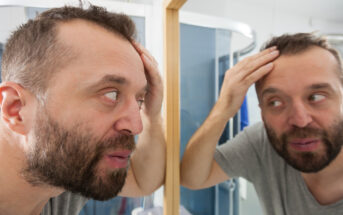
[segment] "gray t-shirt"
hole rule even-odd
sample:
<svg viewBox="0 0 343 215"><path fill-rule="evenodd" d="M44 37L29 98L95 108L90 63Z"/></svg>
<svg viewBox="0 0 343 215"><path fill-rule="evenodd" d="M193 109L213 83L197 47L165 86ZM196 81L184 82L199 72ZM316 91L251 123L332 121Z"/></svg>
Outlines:
<svg viewBox="0 0 343 215"><path fill-rule="evenodd" d="M54 198L51 198L42 210L41 215L78 215L86 203L88 199L79 195L71 193L72 192L65 192L60 195Z"/></svg>
<svg viewBox="0 0 343 215"><path fill-rule="evenodd" d="M331 205L320 205L310 192L302 177L300 172L289 165L276 152L271 146L264 128L263 123L258 123L247 128L231 140L217 148L214 157L217 162L228 176L233 177L243 177L253 183L264 210L265 214L272 215L336 215L343 214L343 199Z"/></svg>

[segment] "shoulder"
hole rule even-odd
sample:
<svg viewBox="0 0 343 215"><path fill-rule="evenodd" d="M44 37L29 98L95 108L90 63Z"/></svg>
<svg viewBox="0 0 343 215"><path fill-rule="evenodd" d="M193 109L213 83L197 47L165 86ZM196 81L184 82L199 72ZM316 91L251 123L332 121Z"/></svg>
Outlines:
<svg viewBox="0 0 343 215"><path fill-rule="evenodd" d="M255 146L257 143L261 143L268 142L268 140L265 128L263 122L259 122L247 127L245 127L241 133L237 135L238 139L241 135L241 139L243 136L249 142L254 144Z"/></svg>
<svg viewBox="0 0 343 215"><path fill-rule="evenodd" d="M245 132L250 135L261 135L265 133L265 129L264 124L263 122L258 122L253 124L249 126L248 126L243 129L243 132Z"/></svg>
<svg viewBox="0 0 343 215"><path fill-rule="evenodd" d="M263 122L259 122L249 126L245 127L242 131L237 134L233 139L228 140L225 144L221 144L218 148L219 150L228 148L228 150L236 149L240 148L241 149L248 148L250 149L251 147L261 149L261 145L265 145L268 141Z"/></svg>
<svg viewBox="0 0 343 215"><path fill-rule="evenodd" d="M257 176L261 174L262 170L265 166L266 158L268 156L268 149L269 145L268 139L266 136L265 129L263 123L264 122L260 122L244 128L244 130L237 134L233 139L229 140L224 144L219 145L216 150L214 157L216 161L222 168L226 174L232 177L243 177L253 182Z"/></svg>

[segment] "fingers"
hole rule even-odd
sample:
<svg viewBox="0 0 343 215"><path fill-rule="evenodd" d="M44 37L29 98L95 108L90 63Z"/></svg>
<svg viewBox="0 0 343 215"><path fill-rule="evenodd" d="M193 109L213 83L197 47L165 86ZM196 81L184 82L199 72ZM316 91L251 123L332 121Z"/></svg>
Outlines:
<svg viewBox="0 0 343 215"><path fill-rule="evenodd" d="M271 47L260 52L256 54L246 58L249 61L253 61L263 56L267 55L276 50L278 49L276 48L278 47L274 46L272 47Z"/></svg>
<svg viewBox="0 0 343 215"><path fill-rule="evenodd" d="M278 49L273 51L268 53L260 56L251 62L246 65L245 68L245 70L247 71L248 75L249 73L259 69L261 67L272 61L278 57L279 53Z"/></svg>
<svg viewBox="0 0 343 215"><path fill-rule="evenodd" d="M276 47L272 47L259 53L252 56L246 58L240 62L234 67L232 69L238 73L237 76L240 79L244 79L253 73L260 68L276 59L279 55L279 51L275 49L277 48Z"/></svg>
<svg viewBox="0 0 343 215"><path fill-rule="evenodd" d="M158 68L158 64L154 57L140 44L133 40L132 44L139 54L144 65L146 77L148 84L148 91L145 97L145 100L143 108L145 114L151 118L149 119L159 119L160 115L161 107L163 99L163 88L162 79L159 72Z"/></svg>
<svg viewBox="0 0 343 215"><path fill-rule="evenodd" d="M241 66L239 67L244 67L245 65L255 61L256 60L264 56L267 56L274 51L276 51L276 47L274 46L270 48L269 48L258 53L251 56L247 57L243 60L238 63L237 65Z"/></svg>
<svg viewBox="0 0 343 215"><path fill-rule="evenodd" d="M245 84L248 86L250 86L256 82L271 71L273 69L274 65L272 62L265 65L264 65L255 71L245 78Z"/></svg>
<svg viewBox="0 0 343 215"><path fill-rule="evenodd" d="M245 92L250 86L272 70L274 66L273 61L279 56L279 52L276 47L272 47L252 56L248 57L241 61L232 68L227 71L225 75L221 93L225 97L230 98L230 95L237 89L241 89L241 92ZM240 104L240 100L236 103ZM237 92L234 94L237 95Z"/></svg>
<svg viewBox="0 0 343 215"><path fill-rule="evenodd" d="M140 54L144 51L142 51L143 46L136 41L134 40L130 41L132 42L132 44L139 54Z"/></svg>
<svg viewBox="0 0 343 215"><path fill-rule="evenodd" d="M162 79L159 72L158 65L158 64L154 57L150 54L148 50L136 41L133 41L132 43L134 47L137 51L141 57L142 60L145 68L145 72L148 83L148 90L149 94L153 94L155 95L159 94L163 95L163 88Z"/></svg>
<svg viewBox="0 0 343 215"><path fill-rule="evenodd" d="M156 82L161 82L161 78L159 74L157 62L154 61L144 53L141 55L142 59L142 60L146 69L147 77L149 84L153 84L152 85L156 84Z"/></svg>
<svg viewBox="0 0 343 215"><path fill-rule="evenodd" d="M161 79L158 68L158 64L154 57L151 55L147 49L137 42L136 41L132 41L132 44L139 54L140 55L144 65L149 85L154 85L158 84L162 82Z"/></svg>
<svg viewBox="0 0 343 215"><path fill-rule="evenodd" d="M146 48L139 43L135 41L132 41L132 44L137 51L140 55L145 54L153 63L158 64L154 57L152 56Z"/></svg>

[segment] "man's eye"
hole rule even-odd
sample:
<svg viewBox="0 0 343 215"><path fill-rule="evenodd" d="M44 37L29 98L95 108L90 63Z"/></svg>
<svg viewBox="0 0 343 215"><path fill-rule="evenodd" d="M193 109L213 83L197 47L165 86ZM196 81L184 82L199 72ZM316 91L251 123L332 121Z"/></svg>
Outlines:
<svg viewBox="0 0 343 215"><path fill-rule="evenodd" d="M324 100L326 97L324 95L318 94L312 94L314 95L310 95L309 100L314 102L318 102Z"/></svg>
<svg viewBox="0 0 343 215"><path fill-rule="evenodd" d="M116 100L117 98L118 93L116 91L112 91L107 93L106 92L105 96L110 99L112 100Z"/></svg>
<svg viewBox="0 0 343 215"><path fill-rule="evenodd" d="M278 100L273 100L269 102L268 105L272 107L278 107L282 105L282 102Z"/></svg>
<svg viewBox="0 0 343 215"><path fill-rule="evenodd" d="M144 104L144 99L141 99L137 101L140 109L141 109L143 104Z"/></svg>

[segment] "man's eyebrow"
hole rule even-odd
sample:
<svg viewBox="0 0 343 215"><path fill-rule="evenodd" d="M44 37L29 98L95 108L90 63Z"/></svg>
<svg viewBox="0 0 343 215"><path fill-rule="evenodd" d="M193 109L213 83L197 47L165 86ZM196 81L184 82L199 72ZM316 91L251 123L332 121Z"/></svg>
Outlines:
<svg viewBox="0 0 343 215"><path fill-rule="evenodd" d="M309 89L315 90L322 89L326 89L333 90L333 89L330 84L326 83L316 83L318 84L313 84L309 86Z"/></svg>
<svg viewBox="0 0 343 215"><path fill-rule="evenodd" d="M87 88L90 89L96 88L100 86L108 86L109 84L126 85L128 84L128 80L123 77L115 75L105 75L98 81L94 83L89 85ZM138 96L145 95L149 90L149 86L147 85L143 87L138 94Z"/></svg>
<svg viewBox="0 0 343 215"><path fill-rule="evenodd" d="M87 88L93 88L99 86L111 84L117 84L122 85L127 84L127 80L123 77L122 77L115 75L105 75L98 81L89 85Z"/></svg>
<svg viewBox="0 0 343 215"><path fill-rule="evenodd" d="M262 98L267 94L274 94L282 91L278 89L273 87L268 87L270 88L267 88L262 91L261 98Z"/></svg>

